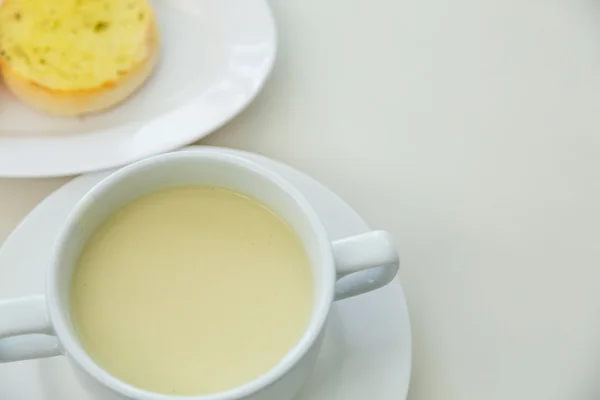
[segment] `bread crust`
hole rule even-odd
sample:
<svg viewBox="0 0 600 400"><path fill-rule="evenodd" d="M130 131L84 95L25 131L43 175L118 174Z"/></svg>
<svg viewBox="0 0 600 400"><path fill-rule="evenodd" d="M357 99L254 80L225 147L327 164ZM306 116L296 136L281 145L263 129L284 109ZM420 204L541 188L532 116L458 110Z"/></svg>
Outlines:
<svg viewBox="0 0 600 400"><path fill-rule="evenodd" d="M146 36L144 58L127 71L122 71L117 79L108 80L94 87L70 90L50 88L23 76L12 68L4 58L0 57L0 71L9 90L21 101L32 108L45 114L56 116L77 116L96 113L112 108L123 101L139 89L152 73L157 63L159 54L159 43L158 32L154 15L151 15Z"/></svg>

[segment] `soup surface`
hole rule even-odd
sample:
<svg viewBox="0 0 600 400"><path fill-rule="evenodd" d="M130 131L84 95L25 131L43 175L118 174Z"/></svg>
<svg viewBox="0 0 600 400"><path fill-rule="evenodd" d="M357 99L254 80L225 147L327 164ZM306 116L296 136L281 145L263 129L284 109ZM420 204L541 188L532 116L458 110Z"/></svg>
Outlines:
<svg viewBox="0 0 600 400"><path fill-rule="evenodd" d="M299 340L307 326L313 302L313 280L308 258L299 239L287 223L259 202L229 190L199 186L185 186L158 191L141 197L119 210L104 222L85 245L72 277L70 300L71 313L80 342L94 361L114 376L134 386L153 392L181 395L207 394L234 388L262 375L276 365Z"/></svg>

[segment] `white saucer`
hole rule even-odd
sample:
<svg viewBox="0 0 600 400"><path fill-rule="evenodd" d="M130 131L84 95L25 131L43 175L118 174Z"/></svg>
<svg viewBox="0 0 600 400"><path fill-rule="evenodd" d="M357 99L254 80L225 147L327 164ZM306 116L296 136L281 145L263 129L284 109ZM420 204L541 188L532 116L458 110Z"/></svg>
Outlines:
<svg viewBox="0 0 600 400"><path fill-rule="evenodd" d="M406 398L411 373L411 335L408 311L401 284L396 280L389 285L372 293L335 303L320 357L313 377L297 400L400 400ZM8 238L0 251L0 299L44 292L44 269L50 258L54 239L64 220L76 202L94 185L110 173L110 171L86 175L74 179L49 196L28 215ZM66 361L61 357L0 365L0 400L89 400L88 396L78 386ZM356 213L334 193L308 176L282 164L258 155L227 149L221 149L262 163L275 169L299 188L313 205L323 220L333 240L366 231L370 228Z"/></svg>
<svg viewBox="0 0 600 400"><path fill-rule="evenodd" d="M149 0L155 11L160 31L161 55L156 71L142 89L125 102L109 111L83 118L54 118L38 114L21 104L0 84L0 177L34 177L72 175L120 166L151 155L173 150L196 141L223 125L250 103L262 87L272 68L275 59L277 42L274 20L266 0Z"/></svg>

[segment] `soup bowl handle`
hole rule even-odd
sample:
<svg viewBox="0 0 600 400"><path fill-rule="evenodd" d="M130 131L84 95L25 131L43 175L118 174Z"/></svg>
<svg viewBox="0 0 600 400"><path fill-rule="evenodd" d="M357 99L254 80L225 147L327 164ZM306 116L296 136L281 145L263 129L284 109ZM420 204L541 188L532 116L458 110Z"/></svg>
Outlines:
<svg viewBox="0 0 600 400"><path fill-rule="evenodd" d="M336 283L335 300L340 300L365 293L379 288L391 282L396 275L399 267L399 257L390 234L384 231L372 231L366 233L334 241L332 244L338 282Z"/></svg>
<svg viewBox="0 0 600 400"><path fill-rule="evenodd" d="M33 296L4 300L0 300L0 363L50 357L61 355L61 351L57 339L53 336L52 329L46 310L46 302L44 296Z"/></svg>

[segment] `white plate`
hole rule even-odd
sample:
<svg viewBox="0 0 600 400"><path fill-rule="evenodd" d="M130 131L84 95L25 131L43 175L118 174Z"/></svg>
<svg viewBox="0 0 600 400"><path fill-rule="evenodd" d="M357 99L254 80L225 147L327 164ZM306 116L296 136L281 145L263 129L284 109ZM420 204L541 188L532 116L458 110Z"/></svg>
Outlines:
<svg viewBox="0 0 600 400"><path fill-rule="evenodd" d="M41 115L25 107L0 86L0 177L33 177L71 175L119 166L155 154L175 149L191 143L207 135L228 121L252 101L263 85L272 68L276 53L276 30L270 9L265 0L150 0L156 12L160 30L161 56L157 69L145 86L127 101L108 112L82 118L53 118Z"/></svg>
<svg viewBox="0 0 600 400"><path fill-rule="evenodd" d="M411 332L408 312L401 284L396 280L380 290L334 304L322 350L314 375L297 400L401 400L406 398L411 373ZM9 237L0 251L0 299L43 292L45 267L49 260L56 234L75 203L94 185L110 173L101 172L75 178L47 198L27 216ZM62 400L69 399L88 400L74 379L67 363L62 357L0 365L0 400ZM313 205L323 220L332 239L365 232L370 228L354 211L335 194L313 179L287 166L258 155L226 149L221 150L257 161L275 169L299 188Z"/></svg>

